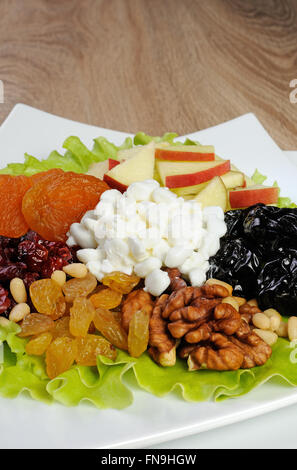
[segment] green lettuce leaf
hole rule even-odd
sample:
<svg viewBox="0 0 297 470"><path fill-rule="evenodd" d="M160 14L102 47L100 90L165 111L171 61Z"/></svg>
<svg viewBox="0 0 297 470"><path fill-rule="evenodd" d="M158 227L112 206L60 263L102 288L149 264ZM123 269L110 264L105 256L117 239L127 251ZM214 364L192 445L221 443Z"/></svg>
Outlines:
<svg viewBox="0 0 297 470"><path fill-rule="evenodd" d="M48 158L40 160L33 156L25 153L24 163L14 163L8 164L5 168L0 170L0 174L21 175L30 176L39 172L46 171L53 168L59 168L65 171L70 171L78 173L85 173L91 164L111 158L116 159L118 150L131 148L133 143L131 138L126 138L122 145L116 146L103 137L95 138L92 152L85 146L77 136L69 136L62 145L67 150L63 155L55 151L51 152Z"/></svg>
<svg viewBox="0 0 297 470"><path fill-rule="evenodd" d="M165 368L158 365L145 353L138 359L133 358L123 351L118 351L116 362L98 355L97 367L74 366L69 370L53 380L49 380L46 375L44 357L28 356L25 352L26 340L17 337L20 328L12 322L0 327L0 340L4 345L4 360L0 367L0 395L9 398L14 398L24 391L29 392L32 398L49 403L56 401L67 406L76 406L87 400L99 409L109 408L122 409L132 404L133 400L133 390L137 387L159 397L164 397L170 393L175 393L187 401L198 401L213 400L218 401L241 396L258 386L276 377L283 380L290 386L297 386L297 346L281 337L273 347L273 354L266 364L252 369L222 372L207 370L189 372L185 361L178 359L174 367Z"/></svg>
<svg viewBox="0 0 297 470"><path fill-rule="evenodd" d="M156 142L157 143L163 142L167 142L171 145L175 144L174 143L173 141L178 135L178 134L170 132L171 133L166 133L162 136L155 136L155 137L148 135L143 132L139 132L135 135L134 140L134 145L145 145L152 141Z"/></svg>

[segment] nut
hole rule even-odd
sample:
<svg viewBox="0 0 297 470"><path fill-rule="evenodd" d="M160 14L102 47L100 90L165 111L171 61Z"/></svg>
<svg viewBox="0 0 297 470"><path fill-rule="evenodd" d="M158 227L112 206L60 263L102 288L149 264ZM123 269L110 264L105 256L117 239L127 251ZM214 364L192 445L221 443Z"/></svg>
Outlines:
<svg viewBox="0 0 297 470"><path fill-rule="evenodd" d="M288 336L288 323L283 321L282 321L276 331L276 334L281 337L287 338Z"/></svg>
<svg viewBox="0 0 297 470"><path fill-rule="evenodd" d="M27 294L26 290L25 285L22 279L15 277L10 282L10 291L12 296L17 303L23 303L27 301Z"/></svg>
<svg viewBox="0 0 297 470"><path fill-rule="evenodd" d="M288 319L288 337L290 341L297 340L297 317L293 316Z"/></svg>
<svg viewBox="0 0 297 470"><path fill-rule="evenodd" d="M253 306L258 307L258 303L257 299L253 298L255 299L249 299L251 300L247 301L247 304Z"/></svg>
<svg viewBox="0 0 297 470"><path fill-rule="evenodd" d="M18 322L24 319L30 312L30 308L28 304L26 303L20 303L16 305L12 308L12 309L9 316L9 320L17 323Z"/></svg>
<svg viewBox="0 0 297 470"><path fill-rule="evenodd" d="M256 328L252 331L255 333L266 343L270 346L276 343L278 338L277 334L274 332L268 330L264 330Z"/></svg>
<svg viewBox="0 0 297 470"><path fill-rule="evenodd" d="M224 287L228 290L229 296L232 296L233 288L231 285L223 281L217 279L211 278L207 280L205 284L208 285L219 285Z"/></svg>
<svg viewBox="0 0 297 470"><path fill-rule="evenodd" d="M5 327L9 325L10 323L8 319L4 317L0 317L0 327L3 326L1 327Z"/></svg>
<svg viewBox="0 0 297 470"><path fill-rule="evenodd" d="M269 330L270 328L270 319L263 313L255 313L252 318L252 323L253 321L254 326L262 330Z"/></svg>
<svg viewBox="0 0 297 470"><path fill-rule="evenodd" d="M232 307L238 311L239 311L239 305L236 299L238 298L229 296L225 298L224 297L222 301L223 305L225 303L232 305Z"/></svg>
<svg viewBox="0 0 297 470"><path fill-rule="evenodd" d="M52 273L51 278L54 281L61 287L66 283L66 274L64 271L60 270L57 270Z"/></svg>
<svg viewBox="0 0 297 470"><path fill-rule="evenodd" d="M231 297L234 299L235 299L239 306L240 307L246 303L246 299L241 297L233 296Z"/></svg>
<svg viewBox="0 0 297 470"><path fill-rule="evenodd" d="M82 263L74 263L63 267L63 271L70 276L76 278L83 278L87 275L88 271L86 265L85 265Z"/></svg>

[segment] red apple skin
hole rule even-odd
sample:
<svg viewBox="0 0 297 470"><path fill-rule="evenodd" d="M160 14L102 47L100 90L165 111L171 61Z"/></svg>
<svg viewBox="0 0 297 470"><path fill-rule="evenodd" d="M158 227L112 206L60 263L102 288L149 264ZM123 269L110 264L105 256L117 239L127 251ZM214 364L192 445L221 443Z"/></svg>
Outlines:
<svg viewBox="0 0 297 470"><path fill-rule="evenodd" d="M109 175L105 174L103 179L112 189L116 189L123 193L127 190L128 186L123 184L116 180L110 177Z"/></svg>
<svg viewBox="0 0 297 470"><path fill-rule="evenodd" d="M120 164L120 161L113 159L108 159L108 163L109 165L108 169L110 170L114 167Z"/></svg>
<svg viewBox="0 0 297 470"><path fill-rule="evenodd" d="M215 154L213 153L188 152L177 151L165 149L157 148L155 151L155 158L160 160L175 161L215 161Z"/></svg>
<svg viewBox="0 0 297 470"><path fill-rule="evenodd" d="M176 188L196 185L210 180L216 176L220 176L230 171L230 162L231 161L227 160L222 163L216 166L199 172L189 174L166 176L166 186L169 188Z"/></svg>
<svg viewBox="0 0 297 470"><path fill-rule="evenodd" d="M268 187L266 188L250 189L229 191L229 199L231 208L237 208L248 207L255 204L260 203L269 204L273 204L277 203L278 197L278 188L274 187Z"/></svg>

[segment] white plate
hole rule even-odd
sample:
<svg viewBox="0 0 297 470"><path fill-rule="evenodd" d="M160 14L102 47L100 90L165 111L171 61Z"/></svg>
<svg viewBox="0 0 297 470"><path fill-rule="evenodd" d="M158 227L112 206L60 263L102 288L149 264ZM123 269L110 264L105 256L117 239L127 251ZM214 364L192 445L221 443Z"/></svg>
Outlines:
<svg viewBox="0 0 297 470"><path fill-rule="evenodd" d="M212 429L266 413L297 402L297 389L268 383L258 388L242 398L232 399L219 404L211 402L193 403L184 402L174 394L169 394L166 398L160 399L141 390L134 390L135 399L133 405L122 411L108 410L98 410L90 405L83 404L75 408L68 408L58 404L48 406L23 396L13 400L0 398L0 415L1 419L0 448L132 448L143 447ZM229 158L250 176L256 167L263 173L268 175L271 184L276 178L285 194L297 200L297 168L281 151L266 132L254 115L248 114L229 122L192 134L191 137L205 143L214 144L219 155L225 158ZM54 149L61 150L62 141L70 135L77 135L89 146L93 138L103 135L119 144L128 134L90 126L74 122L19 104L14 109L0 129L0 149L1 167L10 162L21 162L25 151L38 157L45 157Z"/></svg>

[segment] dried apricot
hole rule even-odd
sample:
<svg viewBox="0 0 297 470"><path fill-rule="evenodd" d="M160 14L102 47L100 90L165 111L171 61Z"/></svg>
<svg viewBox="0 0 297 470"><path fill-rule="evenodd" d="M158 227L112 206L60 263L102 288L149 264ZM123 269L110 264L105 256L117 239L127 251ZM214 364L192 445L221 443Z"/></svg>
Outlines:
<svg viewBox="0 0 297 470"><path fill-rule="evenodd" d="M33 303L38 312L47 315L51 316L52 319L55 320L59 318L65 314L66 308L66 303L62 291L61 287L55 282L51 279L43 279L35 281L31 284L30 289L30 296Z"/></svg>
<svg viewBox="0 0 297 470"><path fill-rule="evenodd" d="M95 366L97 362L97 355L103 355L115 361L117 354L115 349L110 342L100 336L88 334L88 335L82 338L76 338L77 346L77 353L76 360L77 364L85 366Z"/></svg>
<svg viewBox="0 0 297 470"><path fill-rule="evenodd" d="M90 299L93 304L95 308L99 308L112 309L117 307L121 304L122 298L122 294L113 290L109 288L106 288L101 290L97 293L91 296Z"/></svg>
<svg viewBox="0 0 297 470"><path fill-rule="evenodd" d="M67 337L58 337L51 343L46 352L46 369L48 377L52 379L56 377L62 373L70 369L77 355L77 346L76 341L72 339Z"/></svg>
<svg viewBox="0 0 297 470"><path fill-rule="evenodd" d="M19 334L20 337L26 337L40 334L46 331L51 331L54 327L54 322L49 316L37 313L31 313L25 317L21 324L21 331Z"/></svg>
<svg viewBox="0 0 297 470"><path fill-rule="evenodd" d="M22 204L22 211L26 221L30 228L38 233L47 240L52 241L61 241L65 242L67 238L66 234L71 224L80 221L85 212L94 208L99 201L101 194L109 188L107 184L99 179L89 175L79 174L71 172L64 172L63 174L55 175L57 174L49 175L38 182L25 194Z"/></svg>
<svg viewBox="0 0 297 470"><path fill-rule="evenodd" d="M133 357L138 357L147 349L149 338L149 326L150 316L147 311L143 310L138 310L133 316L131 320L129 325L128 342L128 348L129 354Z"/></svg>
<svg viewBox="0 0 297 470"><path fill-rule="evenodd" d="M116 271L106 275L101 281L104 285L108 286L113 290L123 294L127 294L131 292L134 287L140 282L140 277L133 274L129 275L118 271Z"/></svg>
<svg viewBox="0 0 297 470"><path fill-rule="evenodd" d="M26 345L26 353L30 355L35 355L39 356L45 353L51 342L53 337L51 333L49 332L45 332L31 339Z"/></svg>
<svg viewBox="0 0 297 470"><path fill-rule="evenodd" d="M95 313L95 309L93 305L90 300L84 297L78 297L74 299L73 305L70 309L70 320L69 324L70 332L73 336L85 336L88 332L90 325L94 318Z"/></svg>
<svg viewBox="0 0 297 470"><path fill-rule="evenodd" d="M93 320L96 328L101 334L115 346L121 349L127 350L128 346L127 337L126 333L120 324L116 319L112 312L108 310L102 308L98 308L95 313L94 320Z"/></svg>
<svg viewBox="0 0 297 470"><path fill-rule="evenodd" d="M23 236L28 230L28 224L26 221L22 212L22 201L25 194L31 187L31 183L30 179L24 176L20 176L0 175L0 203L1 207L0 216L0 234L1 236L17 238Z"/></svg>
<svg viewBox="0 0 297 470"><path fill-rule="evenodd" d="M64 172L62 169L56 168L54 168L49 170L41 172L35 174L30 177L32 184L32 185L36 184L41 181L51 176L57 176L65 173Z"/></svg>
<svg viewBox="0 0 297 470"><path fill-rule="evenodd" d="M97 285L97 280L95 276L89 273L83 278L75 278L71 279L64 284L62 289L65 296L66 303L73 302L74 299L79 296L87 296L94 291Z"/></svg>

